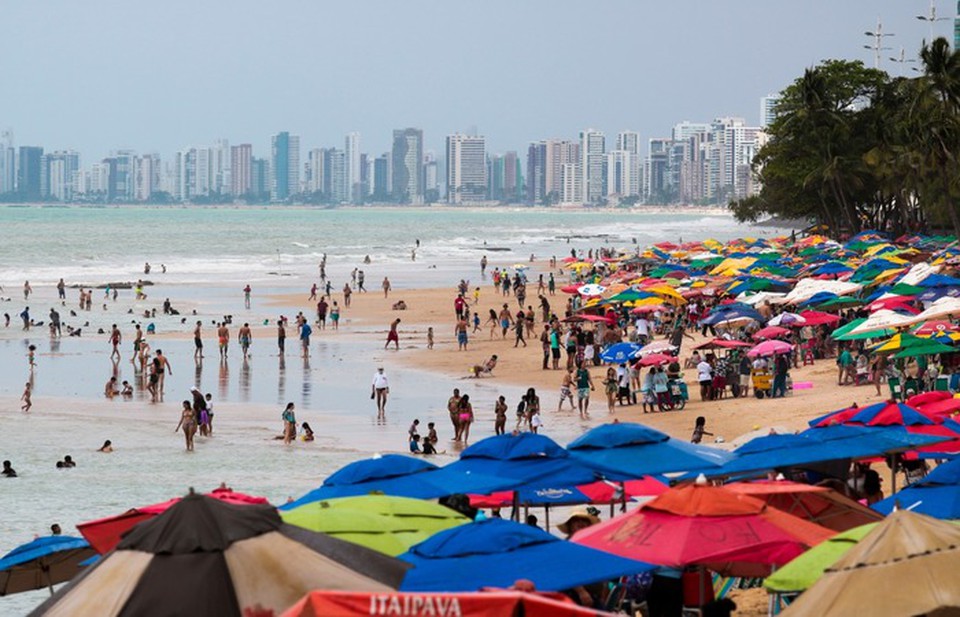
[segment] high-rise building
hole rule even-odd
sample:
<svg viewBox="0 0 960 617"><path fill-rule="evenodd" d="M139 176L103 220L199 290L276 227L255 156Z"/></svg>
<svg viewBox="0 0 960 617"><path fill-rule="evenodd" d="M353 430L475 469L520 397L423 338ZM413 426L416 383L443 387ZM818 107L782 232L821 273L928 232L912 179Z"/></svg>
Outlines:
<svg viewBox="0 0 960 617"><path fill-rule="evenodd" d="M583 177L581 183L583 193L582 198L584 203L597 203L604 197L606 186L605 174L606 170L605 137L603 133L592 129L588 129L580 132L580 164Z"/></svg>
<svg viewBox="0 0 960 617"><path fill-rule="evenodd" d="M16 190L16 153L13 142L13 134L10 129L0 131L0 195L7 193L14 193Z"/></svg>
<svg viewBox="0 0 960 617"><path fill-rule="evenodd" d="M640 138L639 133L631 131L624 131L617 134L616 150L609 154L607 164L607 193L617 195L621 197L631 197L640 195L642 188L642 163L640 149Z"/></svg>
<svg viewBox="0 0 960 617"><path fill-rule="evenodd" d="M560 172L561 185L560 202L566 205L579 205L584 203L583 175L580 162L562 164Z"/></svg>
<svg viewBox="0 0 960 617"><path fill-rule="evenodd" d="M133 200L142 202L150 200L154 193L159 191L160 181L160 173L161 163L159 154L154 153L135 157L134 162L134 166L132 182L133 184Z"/></svg>
<svg viewBox="0 0 960 617"><path fill-rule="evenodd" d="M21 146L18 151L17 172L17 192L23 200L39 200L41 196L41 186L43 147Z"/></svg>
<svg viewBox="0 0 960 617"><path fill-rule="evenodd" d="M375 159L373 163L372 197L375 202L386 202L390 200L392 191L392 186L390 174L391 166L391 158L389 153L385 153Z"/></svg>
<svg viewBox="0 0 960 617"><path fill-rule="evenodd" d="M424 196L423 177L423 130L414 128L394 130L391 160L392 191L394 200L400 203L421 204Z"/></svg>
<svg viewBox="0 0 960 617"><path fill-rule="evenodd" d="M334 148L324 149L324 192L333 203L344 203L349 201L350 194L347 179L347 172L346 151Z"/></svg>
<svg viewBox="0 0 960 617"><path fill-rule="evenodd" d="M359 193L356 197L355 203L362 203L366 202L371 193L372 164L369 155L365 153L361 153L360 158L360 170Z"/></svg>
<svg viewBox="0 0 960 617"><path fill-rule="evenodd" d="M672 182L669 166L670 162L670 153L673 142L670 138L651 138L649 142L648 158L646 160L643 176L644 186L643 195L647 203L666 203L671 201L675 188Z"/></svg>
<svg viewBox="0 0 960 617"><path fill-rule="evenodd" d="M521 174L518 157L515 151L509 151L502 155L493 155L488 158L488 193L489 199L506 203L514 203L520 200L521 192L520 180Z"/></svg>
<svg viewBox="0 0 960 617"><path fill-rule="evenodd" d="M776 116L776 106L780 100L780 94L770 94L761 98L760 111L760 128L765 129L773 122Z"/></svg>
<svg viewBox="0 0 960 617"><path fill-rule="evenodd" d="M457 134L446 136L446 178L447 200L450 204L476 203L486 200L487 176L485 138L481 136L472 136Z"/></svg>
<svg viewBox="0 0 960 617"><path fill-rule="evenodd" d="M299 192L300 152L299 137L284 131L273 136L271 140L271 149L270 170L271 174L270 189L270 196L272 201L286 201L293 195Z"/></svg>
<svg viewBox="0 0 960 617"><path fill-rule="evenodd" d="M433 151L428 151L424 154L423 163L423 177L424 203L432 203L440 200L441 194L441 168L440 163Z"/></svg>
<svg viewBox="0 0 960 617"><path fill-rule="evenodd" d="M325 168L325 150L320 148L315 148L308 151L307 155L306 172L306 192L315 194L324 192Z"/></svg>
<svg viewBox="0 0 960 617"><path fill-rule="evenodd" d="M80 168L80 159L78 153L71 151L59 151L45 154L41 158L41 198L59 201L69 201L73 199L74 175Z"/></svg>
<svg viewBox="0 0 960 617"><path fill-rule="evenodd" d="M562 173L562 166L572 164L580 166L580 143L556 139L552 139L531 144L528 150L527 165L527 201L531 203L543 203L548 204L560 202L564 191ZM581 181L570 186L581 186Z"/></svg>
<svg viewBox="0 0 960 617"><path fill-rule="evenodd" d="M361 163L360 140L360 135L357 131L346 134L344 151L345 163L345 179L348 197L347 201L351 203L361 203L363 199L361 183L362 167Z"/></svg>
<svg viewBox="0 0 960 617"><path fill-rule="evenodd" d="M195 196L196 184L197 148L187 148L177 152L174 158L174 171L173 196L175 200L188 202Z"/></svg>
<svg viewBox="0 0 960 617"><path fill-rule="evenodd" d="M252 192L252 144L240 144L231 147L230 160L230 193L237 197L246 195Z"/></svg>
<svg viewBox="0 0 960 617"><path fill-rule="evenodd" d="M258 199L265 200L270 198L271 186L271 176L270 159L251 158L251 193Z"/></svg>

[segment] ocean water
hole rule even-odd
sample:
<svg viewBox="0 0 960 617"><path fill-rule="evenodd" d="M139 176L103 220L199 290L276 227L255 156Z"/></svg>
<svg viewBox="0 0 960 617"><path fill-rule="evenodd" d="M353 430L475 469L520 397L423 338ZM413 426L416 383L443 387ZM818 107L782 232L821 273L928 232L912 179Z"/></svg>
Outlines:
<svg viewBox="0 0 960 617"><path fill-rule="evenodd" d="M190 486L206 492L221 483L281 503L319 485L325 476L348 462L380 452L404 452L407 428L412 420L437 421L444 453L434 461L441 465L457 456L444 405L452 387L470 393L478 416L472 440L492 434L493 402L502 393L515 406L522 388L501 386L494 380L453 379L405 367L404 352L384 352L380 333L337 337L316 332L312 358L304 363L290 338L286 358L279 358L272 340L255 340L250 361L242 362L238 349L221 365L208 337L208 357L200 367L193 362L191 340L155 340L173 362L164 403L152 404L139 392L131 401L103 399L103 385L112 374L136 382L126 340L123 360L113 365L105 336L96 336L95 329L119 322L127 335L138 314L167 297L184 310L195 310L204 322L239 309L240 287L248 282L255 288L253 307L242 319L255 323L294 310L267 302L266 295L306 291L317 276L317 263L325 252L335 288L342 287L354 266L366 269L371 288L387 273L396 287L455 285L460 278L479 277L477 262L486 253L491 266L566 255L571 249L709 237L720 239L778 232L740 227L727 215L695 213L636 213L507 209L485 210L422 209L150 208L0 208L0 297L0 312L11 313L13 324L0 332L0 459L11 459L21 478L0 480L0 554L47 531L55 521L70 535L77 523L183 494ZM82 338L49 339L44 330L20 331L16 316L25 305L21 292L24 279L36 288L29 302L37 320L55 303L54 283L62 276L69 285L150 278L149 300L137 302L124 290L116 303L95 292L95 310L69 316L77 291L69 290L67 307L60 309L66 323L87 324ZM194 385L215 396L215 437L199 440L195 453L184 453L182 435L174 434L180 402ZM282 405L295 402L299 421L308 421L318 435L315 443L284 447L272 438L279 433ZM386 421L378 421L369 393L371 375L378 364L386 365L392 389ZM564 444L588 428L572 412L546 414L545 433ZM21 414L18 399L29 374L25 359L29 343L38 346L33 412ZM0 598L0 615L21 615L43 599L45 591ZM163 332L189 329L175 318L160 316L154 321ZM75 470L56 470L55 463L68 453L79 463ZM94 452L106 438L114 442L117 452L105 456ZM556 402L556 392L541 393L547 410ZM409 254L418 238L422 242L415 262ZM149 278L141 273L146 260L155 266ZM602 401L594 400L595 415L605 415ZM464 366L480 359L465 355ZM404 349L420 343L404 339ZM354 328L346 314L344 328Z"/></svg>

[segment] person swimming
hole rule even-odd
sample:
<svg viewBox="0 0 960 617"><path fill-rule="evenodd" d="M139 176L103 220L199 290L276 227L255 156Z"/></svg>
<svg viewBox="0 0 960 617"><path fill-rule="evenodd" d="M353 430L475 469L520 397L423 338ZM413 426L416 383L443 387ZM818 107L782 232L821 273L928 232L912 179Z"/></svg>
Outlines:
<svg viewBox="0 0 960 617"><path fill-rule="evenodd" d="M96 451L103 453L113 453L112 440L105 440L104 444Z"/></svg>

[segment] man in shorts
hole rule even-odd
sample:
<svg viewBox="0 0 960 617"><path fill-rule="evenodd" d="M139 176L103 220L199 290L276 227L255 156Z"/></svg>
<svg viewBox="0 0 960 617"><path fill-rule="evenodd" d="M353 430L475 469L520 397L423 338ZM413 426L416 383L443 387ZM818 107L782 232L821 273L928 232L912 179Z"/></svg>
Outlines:
<svg viewBox="0 0 960 617"><path fill-rule="evenodd" d="M218 338L220 357L222 360L227 358L230 337L229 330L225 322L218 324L217 334Z"/></svg>
<svg viewBox="0 0 960 617"><path fill-rule="evenodd" d="M203 345L201 335L202 322L198 320L193 333L194 337L195 348L195 352L194 356L196 361L200 361L203 357L202 353Z"/></svg>
<svg viewBox="0 0 960 617"><path fill-rule="evenodd" d="M399 337L397 328L400 322L401 322L400 318L397 318L391 323L384 348L386 350L392 341L395 345L395 349L399 351Z"/></svg>
<svg viewBox="0 0 960 617"><path fill-rule="evenodd" d="M385 407L389 391L389 384L386 376L385 376L383 367L379 367L373 377L371 388L371 398L376 400L378 412L378 417L382 417L385 412Z"/></svg>
<svg viewBox="0 0 960 617"><path fill-rule="evenodd" d="M578 400L578 408L581 419L589 419L588 409L589 405L590 392L595 389L589 370L582 364L577 368L576 375L576 380Z"/></svg>

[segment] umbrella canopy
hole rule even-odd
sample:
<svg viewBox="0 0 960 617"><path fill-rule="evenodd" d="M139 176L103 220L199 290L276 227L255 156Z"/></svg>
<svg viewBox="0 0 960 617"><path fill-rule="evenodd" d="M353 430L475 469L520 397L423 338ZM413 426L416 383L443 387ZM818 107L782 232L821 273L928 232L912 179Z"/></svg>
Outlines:
<svg viewBox="0 0 960 617"><path fill-rule="evenodd" d="M783 614L789 617L828 617L856 615L913 615L936 614L937 610L960 606L960 569L956 568L960 553L960 527L910 511L898 511L889 516L866 535L840 559L826 570L822 577L794 602Z"/></svg>
<svg viewBox="0 0 960 617"><path fill-rule="evenodd" d="M564 596L557 594L539 594L504 591L476 593L390 593L312 591L299 602L284 613L281 617L365 617L371 615L407 615L477 617L499 617L505 615L523 615L527 617L606 617L614 614L580 607Z"/></svg>
<svg viewBox="0 0 960 617"><path fill-rule="evenodd" d="M852 331L867 321L867 317L855 319L847 324L836 329L831 333L831 337L838 341L861 340L871 338L878 338L891 336L895 334L895 330L889 329L885 329L853 334Z"/></svg>
<svg viewBox="0 0 960 617"><path fill-rule="evenodd" d="M779 339L790 335L793 333L788 329L777 326L768 326L759 330L752 335L752 339L759 341L770 339Z"/></svg>
<svg viewBox="0 0 960 617"><path fill-rule="evenodd" d="M960 411L960 398L955 398L952 393L943 391L932 391L915 395L907 399L906 403L916 408L928 416L939 416L944 417L949 416Z"/></svg>
<svg viewBox="0 0 960 617"><path fill-rule="evenodd" d="M764 580L764 587L770 591L780 593L800 592L806 590L822 576L825 570L833 565L865 536L876 527L876 523L869 523L837 534L802 554L772 574Z"/></svg>
<svg viewBox="0 0 960 617"><path fill-rule="evenodd" d="M900 508L909 510L942 519L960 519L960 459L955 459L937 467L923 479L913 483L891 496L872 505L873 509L887 515L896 508L898 503Z"/></svg>
<svg viewBox="0 0 960 617"><path fill-rule="evenodd" d="M600 357L604 362L620 364L628 362L638 356L642 347L634 343L626 342L621 342L610 346L601 352Z"/></svg>
<svg viewBox="0 0 960 617"><path fill-rule="evenodd" d="M895 426L928 425L936 424L936 420L917 409L906 404L893 401L882 401L865 407L852 407L830 413L814 419L808 423L813 427L822 427L837 424L852 424L868 426Z"/></svg>
<svg viewBox="0 0 960 617"><path fill-rule="evenodd" d="M600 285L594 284L587 284L577 288L578 293L583 296L599 296L603 294L606 290L606 288Z"/></svg>
<svg viewBox="0 0 960 617"><path fill-rule="evenodd" d="M804 318L797 314L789 312L784 312L775 316L766 322L768 326L777 326L781 327L785 326L804 325L806 322Z"/></svg>
<svg viewBox="0 0 960 617"><path fill-rule="evenodd" d="M313 531L319 532L393 556L400 554L439 531L469 522L468 518L445 506L423 500L383 495L364 495L311 502L289 510L281 511L281 516L284 522Z"/></svg>
<svg viewBox="0 0 960 617"><path fill-rule="evenodd" d="M520 578L531 580L538 590L556 591L652 570L655 566L617 556L563 540L532 526L495 518L469 524L444 531L417 545L399 557L414 566L405 579L401 588L406 591L475 591L484 587L507 587Z"/></svg>
<svg viewBox="0 0 960 617"><path fill-rule="evenodd" d="M614 484L600 481L567 489L548 491L520 491L518 495L518 504L528 506L598 504L619 503L624 500L656 496L667 490L667 485L651 476L638 480L630 480ZM514 491L502 491L486 495L470 495L470 502L473 507L484 508L492 508L510 506L514 503Z"/></svg>
<svg viewBox="0 0 960 617"><path fill-rule="evenodd" d="M379 493L423 499L432 499L462 492L464 478L437 473L442 469L420 457L388 454L350 463L328 477L319 488L309 492L293 502L280 506L279 510L288 510L310 502L326 499ZM470 477L471 490L484 493L508 488L509 484L502 479L474 474Z"/></svg>
<svg viewBox="0 0 960 617"><path fill-rule="evenodd" d="M716 338L700 344L693 347L694 350L703 350L730 349L751 347L751 344L746 342L721 338Z"/></svg>
<svg viewBox="0 0 960 617"><path fill-rule="evenodd" d="M936 336L953 333L960 331L960 327L950 321L940 320L928 320L913 330L913 334L920 336Z"/></svg>
<svg viewBox="0 0 960 617"><path fill-rule="evenodd" d="M719 449L675 439L666 434L637 423L600 424L567 445L571 456L617 472L628 477L637 478L646 475L684 471L694 471L719 467L733 458L730 454Z"/></svg>
<svg viewBox="0 0 960 617"><path fill-rule="evenodd" d="M181 498L175 498L165 502L133 508L121 514L78 524L77 528L83 536L98 553L104 554L116 547L124 533L140 523L152 519L179 502ZM239 505L268 504L267 498L242 494L223 487L210 492L208 496L225 502Z"/></svg>
<svg viewBox="0 0 960 617"><path fill-rule="evenodd" d="M675 346L666 341L653 341L642 347L639 353L640 356L656 353L669 353L676 350Z"/></svg>
<svg viewBox="0 0 960 617"><path fill-rule="evenodd" d="M801 311L800 315L805 321L806 325L814 326L826 324L832 324L838 322L840 319L839 315L811 310Z"/></svg>
<svg viewBox="0 0 960 617"><path fill-rule="evenodd" d="M156 517L141 524L124 536L118 547L38 607L31 615L100 615L106 617L121 615L210 615L239 616L255 609L279 612L291 606L307 592L316 587L344 590L386 591L396 588L405 573L405 564L368 549L284 524L272 505L237 506L201 495L189 495Z"/></svg>
<svg viewBox="0 0 960 617"><path fill-rule="evenodd" d="M945 296L934 302L926 309L911 319L911 323L919 323L933 319L939 319L954 316L960 316L960 298Z"/></svg>
<svg viewBox="0 0 960 617"><path fill-rule="evenodd" d="M835 531L843 531L882 519L878 513L827 487L815 486L787 481L756 481L754 482L740 482L723 485L725 489L757 498L778 509Z"/></svg>
<svg viewBox="0 0 960 617"><path fill-rule="evenodd" d="M46 588L53 589L53 585L69 581L80 572L80 563L96 554L87 541L81 538L58 535L39 538L15 548L0 559L0 596Z"/></svg>
<svg viewBox="0 0 960 617"><path fill-rule="evenodd" d="M905 348L894 355L894 358L903 358L952 353L958 351L957 348L946 345L932 339L921 339L923 342Z"/></svg>
<svg viewBox="0 0 960 617"><path fill-rule="evenodd" d="M675 361L676 357L660 353L656 353L647 355L641 358L638 364L645 367L650 366L657 366L669 363Z"/></svg>
<svg viewBox="0 0 960 617"><path fill-rule="evenodd" d="M690 485L668 491L637 509L600 524L581 530L572 538L575 542L622 556L676 568L692 565L701 565L725 575L754 577L768 575L773 566L783 565L806 550L831 536L832 531L769 506L761 500L732 492L720 487Z"/></svg>
<svg viewBox="0 0 960 617"><path fill-rule="evenodd" d="M848 334L858 334L875 333L879 331L904 327L915 322L913 316L901 314L891 310L882 309L875 312L859 325L849 331Z"/></svg>
<svg viewBox="0 0 960 617"><path fill-rule="evenodd" d="M750 349L747 353L748 357L766 356L790 353L793 349L793 345L779 340L769 340L761 343Z"/></svg>

